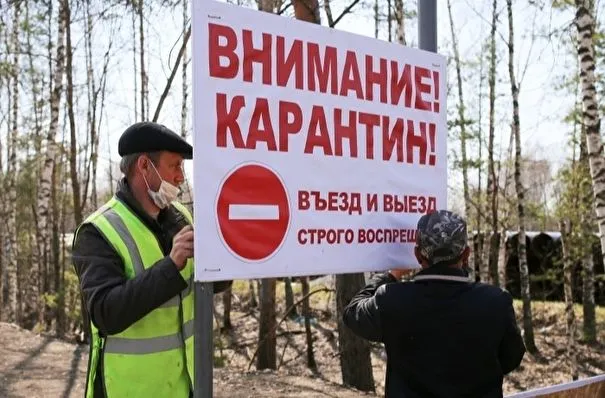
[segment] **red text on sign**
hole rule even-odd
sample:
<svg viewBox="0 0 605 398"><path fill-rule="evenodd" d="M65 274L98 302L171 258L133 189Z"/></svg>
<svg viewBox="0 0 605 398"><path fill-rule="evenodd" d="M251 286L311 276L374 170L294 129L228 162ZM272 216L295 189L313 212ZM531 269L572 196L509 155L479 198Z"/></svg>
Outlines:
<svg viewBox="0 0 605 398"><path fill-rule="evenodd" d="M269 151L290 152L290 139L297 134L304 135L304 147L299 149L306 154L320 153L327 156L374 159L376 149L378 158L386 162L410 163L436 165L436 127L434 123L353 111L346 111L337 108L326 114L326 109L322 106L312 106L310 112L304 111L297 102L279 101L272 114L269 100L265 98L257 98L250 104L242 94L230 98L224 93L216 93L216 143L217 147L229 147L229 140L233 148L254 150L262 147ZM252 115L248 123L241 125L239 119L241 112L248 106L252 106ZM302 115L309 115L307 120Z"/></svg>
<svg viewBox="0 0 605 398"><path fill-rule="evenodd" d="M400 229L378 228L359 229L356 231L349 229L317 228L310 228L308 229L299 229L297 233L297 240L300 245L319 245L324 244L331 245L360 243L358 244L389 243L415 243L417 231L413 229Z"/></svg>
<svg viewBox="0 0 605 398"><path fill-rule="evenodd" d="M376 58L371 55L359 55L348 49L344 54L332 46L321 46L317 43L303 41L299 39L289 40L282 36L263 33L255 39L252 31L245 29L236 32L232 27L215 23L208 23L209 69L210 76L225 79L239 79L243 81L285 87L292 81L296 89L342 96L354 95L359 99L374 101L374 91L378 92L378 100L382 103L438 113L440 109L439 71L383 58ZM254 73L254 65L261 68L261 73Z"/></svg>
<svg viewBox="0 0 605 398"><path fill-rule="evenodd" d="M362 194L355 192L332 192L322 193L318 191L314 191L298 190L298 210L306 211L307 210L337 212L345 212L349 214L362 214ZM412 195L398 195L384 194L382 202L382 212L407 213L416 213L425 214L436 210L437 204L436 197L432 196ZM366 204L365 209L369 212L374 212L378 211L378 194L366 194Z"/></svg>

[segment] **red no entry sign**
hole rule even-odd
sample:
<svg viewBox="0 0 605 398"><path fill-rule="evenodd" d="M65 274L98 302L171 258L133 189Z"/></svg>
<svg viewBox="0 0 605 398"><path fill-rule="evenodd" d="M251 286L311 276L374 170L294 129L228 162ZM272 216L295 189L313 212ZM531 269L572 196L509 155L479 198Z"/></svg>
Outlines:
<svg viewBox="0 0 605 398"><path fill-rule="evenodd" d="M273 255L278 249L284 240L289 226L290 214L288 196L284 185L276 173L264 166L257 164L245 164L232 171L223 182L220 188L217 203L217 218L220 235L227 248L236 256L247 261L261 261Z"/></svg>

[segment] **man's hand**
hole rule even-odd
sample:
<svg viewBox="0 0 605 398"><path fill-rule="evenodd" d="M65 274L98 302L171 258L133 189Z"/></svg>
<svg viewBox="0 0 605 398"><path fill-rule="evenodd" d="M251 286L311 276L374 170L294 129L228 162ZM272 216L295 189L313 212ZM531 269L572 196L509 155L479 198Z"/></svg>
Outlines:
<svg viewBox="0 0 605 398"><path fill-rule="evenodd" d="M412 268L408 269L393 269L388 271L395 279L400 280L404 275L408 275L415 272L417 270L415 269Z"/></svg>
<svg viewBox="0 0 605 398"><path fill-rule="evenodd" d="M187 225L176 234L173 239L173 245L170 256L179 271L185 267L188 259L193 257L194 247L194 233L192 225Z"/></svg>

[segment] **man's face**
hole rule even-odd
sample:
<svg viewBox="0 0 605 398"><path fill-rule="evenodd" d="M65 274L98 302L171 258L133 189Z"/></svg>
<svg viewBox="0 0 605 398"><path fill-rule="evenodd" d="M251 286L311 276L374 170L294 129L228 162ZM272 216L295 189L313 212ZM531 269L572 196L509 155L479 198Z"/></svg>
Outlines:
<svg viewBox="0 0 605 398"><path fill-rule="evenodd" d="M181 185L184 181L183 164L183 157L179 154L171 152L161 152L155 168L158 172L156 173L150 160L147 162L146 173L147 179L151 188L155 191L158 190L162 180L163 180L177 187Z"/></svg>

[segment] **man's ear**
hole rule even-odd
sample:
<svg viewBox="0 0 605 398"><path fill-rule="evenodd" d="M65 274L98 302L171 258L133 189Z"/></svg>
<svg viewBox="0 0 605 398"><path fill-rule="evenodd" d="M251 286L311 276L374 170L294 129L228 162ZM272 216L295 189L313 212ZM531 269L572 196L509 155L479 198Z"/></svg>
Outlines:
<svg viewBox="0 0 605 398"><path fill-rule="evenodd" d="M137 168L142 171L144 170L146 171L149 167L149 159L145 156L142 155L138 157L137 162Z"/></svg>

